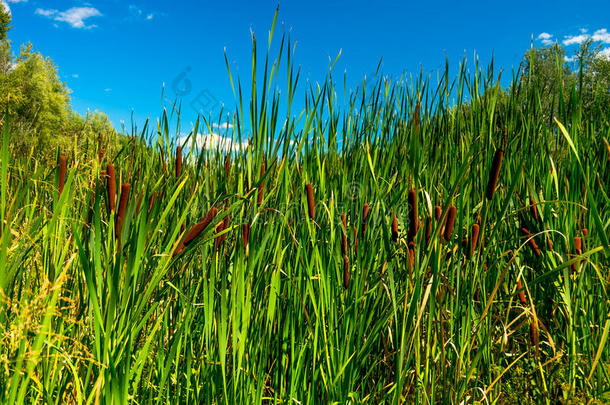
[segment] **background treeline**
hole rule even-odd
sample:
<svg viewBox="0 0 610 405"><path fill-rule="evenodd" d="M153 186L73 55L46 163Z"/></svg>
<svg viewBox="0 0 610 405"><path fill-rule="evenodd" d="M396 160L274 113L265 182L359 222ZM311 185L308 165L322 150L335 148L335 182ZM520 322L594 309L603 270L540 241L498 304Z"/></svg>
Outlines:
<svg viewBox="0 0 610 405"><path fill-rule="evenodd" d="M13 153L18 156L28 156L33 153L36 157L45 160L55 156L57 149L64 150L74 148L75 142L79 149L87 142L100 137L111 144L118 142L117 134L106 114L96 111L83 116L72 110L70 100L70 90L64 82L60 80L57 68L51 59L34 50L33 45L29 43L21 47L16 56L7 35L11 27L11 15L0 9L0 115L2 122L0 126L4 125L4 116L8 111L11 137L10 146Z"/></svg>

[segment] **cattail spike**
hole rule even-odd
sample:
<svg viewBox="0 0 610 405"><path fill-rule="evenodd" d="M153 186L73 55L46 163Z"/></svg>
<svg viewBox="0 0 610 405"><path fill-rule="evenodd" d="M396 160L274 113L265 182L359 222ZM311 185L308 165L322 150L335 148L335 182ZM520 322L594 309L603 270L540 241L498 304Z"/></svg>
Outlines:
<svg viewBox="0 0 610 405"><path fill-rule="evenodd" d="M250 229L250 225L249 223L245 223L243 227L242 235L243 241L243 248L246 249L247 249L248 244L249 240Z"/></svg>
<svg viewBox="0 0 610 405"><path fill-rule="evenodd" d="M176 177L180 177L181 176L182 168L182 148L183 147L179 146L176 149L176 168L175 166Z"/></svg>
<svg viewBox="0 0 610 405"><path fill-rule="evenodd" d="M411 270L413 269L414 260L415 256L415 246L413 241L410 241L408 244L408 269Z"/></svg>
<svg viewBox="0 0 610 405"><path fill-rule="evenodd" d="M307 199L309 218L313 221L315 218L315 205L313 191L312 185L308 183L305 188Z"/></svg>
<svg viewBox="0 0 610 405"><path fill-rule="evenodd" d="M392 227L392 240L393 242L397 242L399 235L398 229L397 216L395 215L393 216Z"/></svg>
<svg viewBox="0 0 610 405"><path fill-rule="evenodd" d="M364 236L366 232L368 221L368 217L370 209L370 208L368 203L365 203L363 207L362 222L362 236Z"/></svg>
<svg viewBox="0 0 610 405"><path fill-rule="evenodd" d="M447 219L446 224L443 235L445 241L449 241L451 238L453 229L455 222L457 210L455 206L451 206L447 215Z"/></svg>
<svg viewBox="0 0 610 405"><path fill-rule="evenodd" d="M440 220L442 213L442 208L440 206L436 205L434 211L435 220L438 221Z"/></svg>
<svg viewBox="0 0 610 405"><path fill-rule="evenodd" d="M491 168L486 192L486 196L488 200L492 200L496 188L504 152L500 147L495 153L493 159Z"/></svg>
<svg viewBox="0 0 610 405"><path fill-rule="evenodd" d="M470 248L468 252L468 257L469 259L473 256L475 251L477 247L478 239L480 230L480 226L479 225L475 223L472 227L470 242Z"/></svg>
<svg viewBox="0 0 610 405"><path fill-rule="evenodd" d="M59 158L59 179L58 190L58 194L60 197L63 191L65 181L67 164L66 161L66 157L62 155Z"/></svg>
<svg viewBox="0 0 610 405"><path fill-rule="evenodd" d="M537 318L534 317L531 321L530 324L530 336L531 344L532 346L537 348L539 344L539 331Z"/></svg>
<svg viewBox="0 0 610 405"><path fill-rule="evenodd" d="M229 215L226 215L222 222L220 222L216 228L216 233L219 234L228 229L229 223ZM216 237L215 242L215 250L218 251L227 237L226 233Z"/></svg>
<svg viewBox="0 0 610 405"><path fill-rule="evenodd" d="M522 306L526 308L527 304L525 293L522 284L520 280L517 280L517 286L519 299Z"/></svg>
<svg viewBox="0 0 610 405"><path fill-rule="evenodd" d="M574 237L574 247L576 256L578 256L582 255L582 241L581 237ZM579 261L572 263L571 268L573 272L577 271L579 266Z"/></svg>
<svg viewBox="0 0 610 405"><path fill-rule="evenodd" d="M531 238L531 234L527 228L521 228L521 231L524 236L524 237L529 238L528 244L529 244L532 250L536 257L540 257L541 253L539 248L537 244L533 238Z"/></svg>
<svg viewBox="0 0 610 405"><path fill-rule="evenodd" d="M426 246L428 246L430 241L432 225L432 218L429 214L426 219L425 230L425 234Z"/></svg>
<svg viewBox="0 0 610 405"><path fill-rule="evenodd" d="M118 241L120 247L121 235L127 204L130 188L130 184L124 184L121 186L121 190L120 199L118 213L115 223L115 235Z"/></svg>
<svg viewBox="0 0 610 405"><path fill-rule="evenodd" d="M204 218L199 222L193 226L183 238L183 239L176 250L173 256L175 256L183 252L189 244L193 242L205 229L214 219L218 212L218 208L211 208L208 212Z"/></svg>
<svg viewBox="0 0 610 405"><path fill-rule="evenodd" d="M111 212L116 212L116 192L115 171L115 167L110 163L107 167L107 190L109 206Z"/></svg>
<svg viewBox="0 0 610 405"><path fill-rule="evenodd" d="M349 271L349 259L348 257L344 255L343 260L344 264L343 271L343 285L345 289L348 289L349 285L349 280L350 276Z"/></svg>
<svg viewBox="0 0 610 405"><path fill-rule="evenodd" d="M227 179L230 175L231 163L231 159L229 154L227 154L225 158L225 163L224 168Z"/></svg>

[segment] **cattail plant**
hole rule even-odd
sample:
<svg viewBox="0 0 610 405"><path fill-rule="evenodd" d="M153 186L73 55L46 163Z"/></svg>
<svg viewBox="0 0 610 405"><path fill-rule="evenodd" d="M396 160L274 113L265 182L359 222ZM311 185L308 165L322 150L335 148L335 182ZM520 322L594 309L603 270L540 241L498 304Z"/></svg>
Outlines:
<svg viewBox="0 0 610 405"><path fill-rule="evenodd" d="M225 162L224 167L226 177L229 178L231 166L231 159L229 154L227 154L225 158Z"/></svg>
<svg viewBox="0 0 610 405"><path fill-rule="evenodd" d="M469 259L473 256L477 246L480 229L480 225L476 223L472 225L470 241L470 245L468 251L468 259Z"/></svg>
<svg viewBox="0 0 610 405"><path fill-rule="evenodd" d="M250 224L246 222L247 223L244 223L242 231L243 247L245 249L247 249L248 244L249 240L250 228Z"/></svg>
<svg viewBox="0 0 610 405"><path fill-rule="evenodd" d="M574 248L576 256L578 256L582 255L582 241L581 237L574 237ZM579 261L572 263L571 268L572 271L575 272L578 270L579 265Z"/></svg>
<svg viewBox="0 0 610 405"><path fill-rule="evenodd" d="M118 213L115 222L115 235L120 247L121 241L121 235L124 219L126 209L127 205L130 188L130 184L126 184L121 185L121 190L119 206Z"/></svg>
<svg viewBox="0 0 610 405"><path fill-rule="evenodd" d="M413 269L414 260L415 256L415 245L413 241L410 241L408 244L408 269L411 270Z"/></svg>
<svg viewBox="0 0 610 405"><path fill-rule="evenodd" d="M143 193L140 193L139 195L138 202L136 208L136 216L139 215L140 210L142 201L143 199Z"/></svg>
<svg viewBox="0 0 610 405"><path fill-rule="evenodd" d="M366 232L368 221L368 219L370 208L368 203L365 203L363 207L362 222L362 236L364 236Z"/></svg>
<svg viewBox="0 0 610 405"><path fill-rule="evenodd" d="M417 233L418 227L417 199L417 195L415 190L411 189L408 194L409 223L409 227L408 236L410 241L414 240Z"/></svg>
<svg viewBox="0 0 610 405"><path fill-rule="evenodd" d="M434 212L435 220L438 221L440 220L442 213L442 208L440 206L436 205L434 209Z"/></svg>
<svg viewBox="0 0 610 405"><path fill-rule="evenodd" d="M175 256L183 252L206 228L214 219L218 213L218 209L214 207L209 210L205 217L191 228L183 238L175 252L174 255Z"/></svg>
<svg viewBox="0 0 610 405"><path fill-rule="evenodd" d="M343 228L341 232L342 236L342 241L341 245L342 255L346 257L348 249L347 232L347 226L346 217L344 213L341 214L341 219L343 226Z"/></svg>
<svg viewBox="0 0 610 405"><path fill-rule="evenodd" d="M216 233L219 234L228 229L229 223L229 215L226 215L223 220L223 221L218 224L216 228ZM218 251L221 246L226 239L227 235L225 232L224 234L220 235L218 235L215 239L215 250Z"/></svg>
<svg viewBox="0 0 610 405"><path fill-rule="evenodd" d="M392 236L391 234L392 240L393 242L397 242L399 236L398 227L397 216L395 215L393 216L392 227Z"/></svg>
<svg viewBox="0 0 610 405"><path fill-rule="evenodd" d="M305 188L307 199L308 211L310 220L314 220L315 218L315 207L313 191L312 185L308 183Z"/></svg>
<svg viewBox="0 0 610 405"><path fill-rule="evenodd" d="M116 190L115 173L115 169L112 164L108 164L106 174L107 172L107 194L108 198L109 208L111 212L116 212Z"/></svg>
<svg viewBox="0 0 610 405"><path fill-rule="evenodd" d="M539 332L538 321L536 317L535 318L534 316L530 322L530 341L532 346L537 348L539 344Z"/></svg>
<svg viewBox="0 0 610 405"><path fill-rule="evenodd" d="M257 202L258 206L261 206L263 201L264 195L264 181L262 181L259 186L258 191ZM261 179L264 176L266 167L264 161L261 164L260 175Z"/></svg>
<svg viewBox="0 0 610 405"><path fill-rule="evenodd" d="M179 146L176 149L176 162L175 171L176 177L180 177L181 176L182 168L182 148L183 147Z"/></svg>
<svg viewBox="0 0 610 405"><path fill-rule="evenodd" d="M66 169L67 165L65 156L61 155L59 158L59 177L58 192L58 196L61 196L64 186L66 174Z"/></svg>
<svg viewBox="0 0 610 405"><path fill-rule="evenodd" d="M455 206L451 206L447 215L446 225L444 230L443 237L445 241L449 241L451 238L456 217L457 210Z"/></svg>
<svg viewBox="0 0 610 405"><path fill-rule="evenodd" d="M426 219L425 230L425 236L426 246L428 246L430 241L432 225L432 218L429 214Z"/></svg>
<svg viewBox="0 0 610 405"><path fill-rule="evenodd" d="M147 212L150 213L150 209L151 210L155 200L157 191L153 191L153 192L149 199L148 203Z"/></svg>
<svg viewBox="0 0 610 405"><path fill-rule="evenodd" d="M517 280L517 284L518 294L519 299L522 306L526 308L527 304L525 293L522 284L520 280Z"/></svg>
<svg viewBox="0 0 610 405"><path fill-rule="evenodd" d="M610 144L606 138L604 136L603 139L605 145L607 156L608 161L610 162Z"/></svg>
<svg viewBox="0 0 610 405"><path fill-rule="evenodd" d="M538 222L538 217L539 219L538 212L535 201L531 198L530 199L530 213L534 221L534 222Z"/></svg>
<svg viewBox="0 0 610 405"><path fill-rule="evenodd" d="M349 259L345 254L343 257L343 265L344 263L343 270L343 285L345 289L348 289L349 285L349 280L350 276L349 271Z"/></svg>
<svg viewBox="0 0 610 405"><path fill-rule="evenodd" d="M539 248L535 241L531 236L530 232L527 228L523 227L522 229L521 227L521 231L524 236L524 237L529 238L528 244L532 250L536 257L540 257L541 253Z"/></svg>
<svg viewBox="0 0 610 405"><path fill-rule="evenodd" d="M494 155L488 181L486 192L486 196L488 200L492 199L495 192L496 187L499 176L502 161L504 152L501 146L496 151Z"/></svg>

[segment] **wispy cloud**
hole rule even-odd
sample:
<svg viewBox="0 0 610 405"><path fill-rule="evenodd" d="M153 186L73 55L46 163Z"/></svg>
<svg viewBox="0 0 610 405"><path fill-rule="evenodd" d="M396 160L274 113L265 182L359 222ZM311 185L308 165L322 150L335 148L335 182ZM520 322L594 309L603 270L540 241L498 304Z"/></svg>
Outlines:
<svg viewBox="0 0 610 405"><path fill-rule="evenodd" d="M131 4L128 8L130 13L132 17L134 17L138 19L144 19L148 21L152 20L155 16L157 14L149 12L146 12L141 8L135 5Z"/></svg>
<svg viewBox="0 0 610 405"><path fill-rule="evenodd" d="M537 39L541 41L544 45L550 45L554 42L553 41L552 39L553 35L546 32L542 32L542 33L538 35Z"/></svg>
<svg viewBox="0 0 610 405"><path fill-rule="evenodd" d="M241 144L229 137L225 137L215 133L209 133L205 134L198 134L195 141L195 144L198 149L214 150L218 150L226 153L239 151L241 146L242 150L248 146L248 142L244 140ZM183 143L187 141L187 135L179 138L179 142ZM188 146L192 141L192 137L187 145Z"/></svg>
<svg viewBox="0 0 610 405"><path fill-rule="evenodd" d="M591 37L593 41L597 41L606 43L610 43L610 33L606 30L608 29L604 28L598 30L594 32L593 36Z"/></svg>
<svg viewBox="0 0 610 405"><path fill-rule="evenodd" d="M39 8L35 10L35 14L49 18L51 18L56 21L68 23L72 28L87 29L96 27L96 25L87 25L85 21L86 20L93 17L101 17L102 13L98 9L91 7L74 7L64 11L59 11L55 9L43 9Z"/></svg>
<svg viewBox="0 0 610 405"><path fill-rule="evenodd" d="M603 56L609 59L610 59L610 48L605 48L599 52L599 55Z"/></svg>
<svg viewBox="0 0 610 405"><path fill-rule="evenodd" d="M580 44L584 42L590 38L591 37L587 34L579 34L581 35L572 36L568 36L564 37L565 39L561 42L566 46L568 46L576 44Z"/></svg>

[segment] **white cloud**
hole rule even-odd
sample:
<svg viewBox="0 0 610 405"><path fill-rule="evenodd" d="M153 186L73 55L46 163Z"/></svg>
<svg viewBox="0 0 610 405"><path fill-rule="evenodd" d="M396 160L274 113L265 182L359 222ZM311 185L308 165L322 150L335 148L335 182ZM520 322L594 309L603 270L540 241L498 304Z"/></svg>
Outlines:
<svg viewBox="0 0 610 405"><path fill-rule="evenodd" d="M24 3L28 1L29 0L8 0L9 3Z"/></svg>
<svg viewBox="0 0 610 405"><path fill-rule="evenodd" d="M552 39L553 35L546 32L542 32L542 33L538 35L537 39L541 41L544 45L550 45L555 41L553 40Z"/></svg>
<svg viewBox="0 0 610 405"><path fill-rule="evenodd" d="M148 20L152 20L154 18L154 14L151 13L147 15L146 18Z"/></svg>
<svg viewBox="0 0 610 405"><path fill-rule="evenodd" d="M101 12L97 9L92 7L74 7L62 12L54 9L43 9L39 8L35 10L35 14L54 19L55 21L64 22L75 28L83 28L87 29L97 27L94 25L86 25L85 20L92 17L98 17L102 16Z"/></svg>
<svg viewBox="0 0 610 405"><path fill-rule="evenodd" d="M112 91L111 90L110 88L107 88L103 91L108 92Z"/></svg>
<svg viewBox="0 0 610 405"><path fill-rule="evenodd" d="M606 43L610 43L610 34L605 27L596 31L595 32L592 37L593 41L598 41Z"/></svg>
<svg viewBox="0 0 610 405"><path fill-rule="evenodd" d="M79 78L79 75L77 74L73 74L72 77L75 78Z"/></svg>
<svg viewBox="0 0 610 405"><path fill-rule="evenodd" d="M207 150L219 150L226 153L239 151L240 147L244 150L248 145L247 141L240 143L228 137L224 137L215 133L209 133L207 134L197 134L195 144L198 149L204 148ZM184 137L179 138L180 143L185 143L188 137L184 135ZM186 145L189 146L192 141L191 137Z"/></svg>
<svg viewBox="0 0 610 405"><path fill-rule="evenodd" d="M606 48L602 50L597 54L605 57L608 59L610 59L610 48Z"/></svg>
<svg viewBox="0 0 610 405"><path fill-rule="evenodd" d="M579 34L581 35L571 36L566 36L562 43L567 46L575 44L580 44L590 38L591 37L587 34Z"/></svg>

